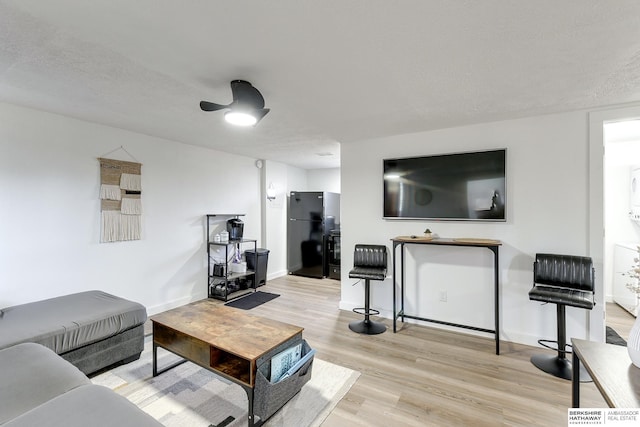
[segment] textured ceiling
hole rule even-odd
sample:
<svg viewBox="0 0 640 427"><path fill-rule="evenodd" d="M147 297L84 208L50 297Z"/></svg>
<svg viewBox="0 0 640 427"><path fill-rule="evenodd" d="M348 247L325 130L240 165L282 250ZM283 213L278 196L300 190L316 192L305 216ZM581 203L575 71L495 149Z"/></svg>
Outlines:
<svg viewBox="0 0 640 427"><path fill-rule="evenodd" d="M408 0L391 2L384 0L173 1L165 0L0 0L0 101L25 106L194 145L311 168L339 167L339 144L352 141L504 119L640 101L640 1L552 0L533 1L493 0ZM224 123L222 112L201 112L198 101L231 102L230 80L247 79L261 91L271 112L254 128L238 129Z"/></svg>

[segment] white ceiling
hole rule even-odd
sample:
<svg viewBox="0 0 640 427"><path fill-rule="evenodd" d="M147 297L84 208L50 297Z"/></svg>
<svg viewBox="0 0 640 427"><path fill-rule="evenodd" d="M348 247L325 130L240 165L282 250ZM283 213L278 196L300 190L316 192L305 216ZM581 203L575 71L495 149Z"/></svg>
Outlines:
<svg viewBox="0 0 640 427"><path fill-rule="evenodd" d="M549 0L527 1L501 0L322 0L279 0L275 1L215 0L0 0L0 101L56 113L158 137L254 157L274 160L304 168L339 167L339 144L364 139L527 116L640 101L640 0ZM225 124L222 112L201 112L198 101L231 102L230 80L247 79L262 92L271 111L255 128L241 129Z"/></svg>

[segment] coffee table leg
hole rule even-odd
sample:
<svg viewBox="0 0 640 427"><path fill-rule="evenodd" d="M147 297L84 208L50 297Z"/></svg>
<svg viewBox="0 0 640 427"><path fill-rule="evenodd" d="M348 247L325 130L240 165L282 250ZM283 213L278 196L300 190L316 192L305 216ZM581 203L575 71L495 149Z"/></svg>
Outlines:
<svg viewBox="0 0 640 427"><path fill-rule="evenodd" d="M263 424L262 420L258 419L257 421L255 420L254 407L254 389L251 387L243 386L247 394L248 400L248 427L258 427Z"/></svg>
<svg viewBox="0 0 640 427"><path fill-rule="evenodd" d="M157 346L155 342L153 343L152 360L152 376L154 377L158 375L157 368Z"/></svg>
<svg viewBox="0 0 640 427"><path fill-rule="evenodd" d="M152 376L155 377L188 361L187 359L181 359L165 367L158 371L157 356L157 350L159 346L154 341L153 345L152 360ZM172 350L167 350L170 351Z"/></svg>

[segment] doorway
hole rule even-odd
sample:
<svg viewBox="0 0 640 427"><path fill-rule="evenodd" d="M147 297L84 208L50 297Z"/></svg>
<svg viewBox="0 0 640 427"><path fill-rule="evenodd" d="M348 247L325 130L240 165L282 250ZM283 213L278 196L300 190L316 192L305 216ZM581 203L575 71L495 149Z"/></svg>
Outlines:
<svg viewBox="0 0 640 427"><path fill-rule="evenodd" d="M640 228L637 222L630 219L631 203L631 173L633 166L640 166L640 119L608 122L604 124L604 230L604 289L607 302L605 319L608 333L612 329L625 339L628 339L628 330L635 320L637 313L637 294L625 288L628 279L620 274L630 269L636 255L636 249L640 243Z"/></svg>
<svg viewBox="0 0 640 427"><path fill-rule="evenodd" d="M629 206L630 172L632 164L640 164L640 107L630 107L622 109L591 113L589 117L590 125L589 133L590 139L589 228L589 251L599 272L596 285L596 300L601 302L602 318L597 315L590 317L590 340L605 340L605 326L615 324L623 336L636 318L613 302L614 275L619 274L614 267L614 257L618 244L622 242L640 242L640 226L629 218Z"/></svg>

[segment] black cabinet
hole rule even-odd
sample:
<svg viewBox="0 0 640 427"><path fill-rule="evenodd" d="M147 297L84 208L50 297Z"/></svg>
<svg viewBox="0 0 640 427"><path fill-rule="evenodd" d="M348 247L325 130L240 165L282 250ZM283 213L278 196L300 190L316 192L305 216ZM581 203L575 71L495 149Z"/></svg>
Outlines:
<svg viewBox="0 0 640 427"><path fill-rule="evenodd" d="M341 253L340 230L332 230L329 235L328 242L329 265L329 269L328 278L333 279L340 280L341 270L340 271L341 259Z"/></svg>

